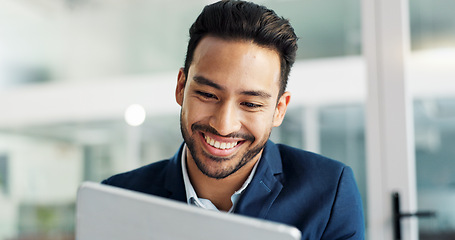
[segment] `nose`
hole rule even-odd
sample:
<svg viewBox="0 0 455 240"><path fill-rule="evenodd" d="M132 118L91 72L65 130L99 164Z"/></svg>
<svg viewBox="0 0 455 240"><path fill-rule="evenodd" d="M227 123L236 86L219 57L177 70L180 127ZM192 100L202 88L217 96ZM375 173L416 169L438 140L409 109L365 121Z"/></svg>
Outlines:
<svg viewBox="0 0 455 240"><path fill-rule="evenodd" d="M227 102L222 104L215 109L214 113L211 117L209 122L210 126L217 130L217 132L223 136L227 136L228 135L239 131L241 127L241 122L239 118L239 114L237 109L234 103Z"/></svg>

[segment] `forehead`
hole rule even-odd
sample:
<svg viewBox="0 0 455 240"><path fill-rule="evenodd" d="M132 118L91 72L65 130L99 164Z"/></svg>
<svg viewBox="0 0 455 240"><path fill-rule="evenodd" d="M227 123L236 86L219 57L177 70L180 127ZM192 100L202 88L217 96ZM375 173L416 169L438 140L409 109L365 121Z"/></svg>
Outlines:
<svg viewBox="0 0 455 240"><path fill-rule="evenodd" d="M257 45L251 41L237 40L225 40L217 37L207 36L201 40L195 50L190 68L189 67L188 77L190 81L195 77L201 76L217 83L230 89L239 88L251 88L263 90L267 89L272 95L278 95L280 76L280 61L279 54L274 50Z"/></svg>

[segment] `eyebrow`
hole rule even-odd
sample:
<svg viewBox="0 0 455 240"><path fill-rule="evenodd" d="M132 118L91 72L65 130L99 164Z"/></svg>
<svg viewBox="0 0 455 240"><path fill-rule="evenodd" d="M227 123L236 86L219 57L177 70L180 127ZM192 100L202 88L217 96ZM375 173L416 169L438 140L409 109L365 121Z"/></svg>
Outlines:
<svg viewBox="0 0 455 240"><path fill-rule="evenodd" d="M242 91L241 94L244 95L253 96L257 96L263 98L270 98L272 97L271 94L268 93L263 91Z"/></svg>
<svg viewBox="0 0 455 240"><path fill-rule="evenodd" d="M206 85L214 88L220 90L224 90L224 87L223 87L216 83L202 76L194 76L193 78L195 82L202 85Z"/></svg>
<svg viewBox="0 0 455 240"><path fill-rule="evenodd" d="M213 81L202 76L194 76L193 78L195 82L202 85L206 85L214 88L218 90L224 90L226 89L222 86L214 82ZM264 98L271 98L272 96L271 94L264 91L257 90L247 90L245 91L241 91L240 94L243 95L259 97Z"/></svg>

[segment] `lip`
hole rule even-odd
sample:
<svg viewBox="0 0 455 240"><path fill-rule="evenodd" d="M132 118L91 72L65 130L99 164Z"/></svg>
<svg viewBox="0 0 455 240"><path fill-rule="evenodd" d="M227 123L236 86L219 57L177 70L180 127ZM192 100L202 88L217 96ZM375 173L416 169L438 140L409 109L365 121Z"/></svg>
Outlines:
<svg viewBox="0 0 455 240"><path fill-rule="evenodd" d="M210 154L219 157L226 157L231 155L235 152L236 152L239 147L244 143L244 140L240 139L228 138L224 138L214 135L200 132L200 138L206 151ZM229 143L238 142L238 143L235 147L228 149L219 149L212 146L207 143L205 139L205 135L217 141Z"/></svg>

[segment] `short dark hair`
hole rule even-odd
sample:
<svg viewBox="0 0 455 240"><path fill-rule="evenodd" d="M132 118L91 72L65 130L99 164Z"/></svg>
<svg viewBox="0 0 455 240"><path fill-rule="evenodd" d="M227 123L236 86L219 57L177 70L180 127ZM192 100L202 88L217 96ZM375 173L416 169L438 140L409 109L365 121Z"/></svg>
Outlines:
<svg viewBox="0 0 455 240"><path fill-rule="evenodd" d="M298 38L288 20L278 16L274 11L265 7L250 2L230 0L223 0L206 6L190 28L189 33L190 37L188 45L184 68L185 77L187 77L195 49L202 38L208 35L222 38L228 40L251 40L257 44L274 50L279 53L281 65L281 77L280 82L279 97L283 94L286 88L288 77L296 56Z"/></svg>

